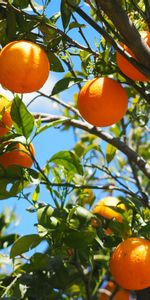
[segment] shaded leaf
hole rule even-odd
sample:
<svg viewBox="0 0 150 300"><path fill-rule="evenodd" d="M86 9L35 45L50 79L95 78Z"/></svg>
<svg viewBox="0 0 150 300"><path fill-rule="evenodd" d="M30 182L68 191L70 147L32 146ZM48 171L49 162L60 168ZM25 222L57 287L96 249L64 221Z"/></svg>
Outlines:
<svg viewBox="0 0 150 300"><path fill-rule="evenodd" d="M54 95L59 93L67 89L76 83L79 82L83 81L83 79L79 78L74 78L72 77L68 78L70 77L66 77L62 79L57 82L54 87L51 93L51 95Z"/></svg>
<svg viewBox="0 0 150 300"><path fill-rule="evenodd" d="M77 22L71 22L69 26L69 30L76 28L82 28L86 27L85 24L80 24Z"/></svg>
<svg viewBox="0 0 150 300"><path fill-rule="evenodd" d="M148 234L150 234L150 223L146 224L146 225L141 227L141 229L137 232L141 235Z"/></svg>
<svg viewBox="0 0 150 300"><path fill-rule="evenodd" d="M14 243L14 242L18 236L19 235L13 234L8 234L10 235L2 236L0 238L0 249L2 249L8 247L13 243Z"/></svg>
<svg viewBox="0 0 150 300"><path fill-rule="evenodd" d="M0 167L0 200L8 199L8 198L16 196L23 188L25 185L25 183L23 181L23 175L22 171L23 171L20 167L16 166L13 166L6 169ZM27 185L27 182L26 183Z"/></svg>
<svg viewBox="0 0 150 300"><path fill-rule="evenodd" d="M50 67L51 71L58 72L64 72L64 69L62 64L59 58L53 53L49 51L48 53L48 57L50 61Z"/></svg>
<svg viewBox="0 0 150 300"><path fill-rule="evenodd" d="M39 224L45 227L48 227L51 223L50 218L52 215L54 210L51 206L47 205L46 206L40 207L37 211L37 215Z"/></svg>
<svg viewBox="0 0 150 300"><path fill-rule="evenodd" d="M64 29L66 29L69 23L71 16L71 11L68 5L67 6L67 2L66 0L62 0L61 3L61 14L62 22Z"/></svg>
<svg viewBox="0 0 150 300"><path fill-rule="evenodd" d="M11 249L10 253L10 257L13 258L26 252L36 247L42 240L39 236L40 235L34 234L30 234L32 235L27 235L19 238L14 244Z"/></svg>
<svg viewBox="0 0 150 300"><path fill-rule="evenodd" d="M53 155L49 161L54 163L58 166L64 167L65 171L66 170L70 173L75 174L77 173L83 175L83 170L82 166L78 157L74 152L70 151L61 151Z"/></svg>
<svg viewBox="0 0 150 300"><path fill-rule="evenodd" d="M16 96L13 101L11 108L11 115L12 119L14 122L14 126L18 134L25 136L27 138L29 137L33 130L34 126L34 118L30 112L27 109L25 105L22 101L18 96Z"/></svg>
<svg viewBox="0 0 150 300"><path fill-rule="evenodd" d="M27 268L29 272L29 268L31 271L36 270L43 270L41 269L47 270L49 267L50 262L50 258L48 254L39 253L35 253L31 258L31 262L29 266Z"/></svg>
<svg viewBox="0 0 150 300"><path fill-rule="evenodd" d="M8 6L6 13L7 11L7 25L6 32L9 39L11 39L15 36L16 32L16 15L14 11L11 7L12 6Z"/></svg>
<svg viewBox="0 0 150 300"><path fill-rule="evenodd" d="M92 243L96 236L96 234L95 230L91 229L93 230L84 229L86 230L79 231L71 230L67 233L66 234L64 240L66 244L70 247L77 249L83 248L86 249Z"/></svg>
<svg viewBox="0 0 150 300"><path fill-rule="evenodd" d="M70 79L71 78L64 78L60 80L55 84L55 87L54 85L53 89L51 93L51 95L54 95L59 93L65 90L69 87Z"/></svg>
<svg viewBox="0 0 150 300"><path fill-rule="evenodd" d="M13 3L13 5L22 9L26 8L26 6L27 8L29 4L29 0L21 0L23 1L18 0L14 0Z"/></svg>

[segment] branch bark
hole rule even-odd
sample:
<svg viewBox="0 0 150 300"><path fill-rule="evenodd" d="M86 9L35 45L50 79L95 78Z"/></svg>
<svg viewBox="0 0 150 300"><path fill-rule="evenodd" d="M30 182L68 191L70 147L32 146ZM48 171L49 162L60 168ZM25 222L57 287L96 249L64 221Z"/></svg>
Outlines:
<svg viewBox="0 0 150 300"><path fill-rule="evenodd" d="M68 3L69 6L74 9L75 12L79 14L80 18L81 17L90 25L110 43L114 48L117 51L123 56L131 63L141 72L147 76L148 77L150 77L150 67L149 69L142 64L140 63L142 62L138 61L132 57L125 51L124 50L120 44L116 42L112 36L101 26L97 23L87 14L79 7L76 7ZM135 82L126 76L122 73L123 78L124 76L135 88ZM148 102L150 101L149 96L150 95L145 95L144 97ZM99 13L96 14L99 16ZM141 37L140 35L140 38L142 41ZM95 55L97 56L97 52ZM120 73L122 72L118 70ZM143 42L145 43L144 40ZM130 46L129 48L131 48ZM147 45L146 46L147 48Z"/></svg>
<svg viewBox="0 0 150 300"><path fill-rule="evenodd" d="M33 113L35 119L41 118L42 122L51 122L62 119L63 120L66 118L66 124L73 127L78 128L85 131L97 136L103 140L114 146L124 154L144 173L146 177L150 179L150 167L144 159L144 158L140 156L126 144L119 139L114 137L110 134L90 125L86 122L79 121L74 119L69 119L63 116L59 116L47 114L39 113Z"/></svg>
<svg viewBox="0 0 150 300"><path fill-rule="evenodd" d="M98 0L96 1L99 6L107 15L109 17L125 40L127 45L133 52L146 69L150 69L150 48L149 48L141 37L139 33L136 29L133 23L131 22L126 13L122 8L119 2L121 1L117 0L112 0L114 1L108 0Z"/></svg>

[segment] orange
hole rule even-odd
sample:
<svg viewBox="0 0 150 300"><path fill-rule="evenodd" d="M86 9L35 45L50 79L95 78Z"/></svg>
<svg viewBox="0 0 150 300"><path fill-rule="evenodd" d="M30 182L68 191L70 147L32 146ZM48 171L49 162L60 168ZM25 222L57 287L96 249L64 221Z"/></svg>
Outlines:
<svg viewBox="0 0 150 300"><path fill-rule="evenodd" d="M122 222L123 220L123 219L122 215L118 212L109 207L110 206L117 208L117 207L123 209L121 210L126 210L126 208L124 204L119 202L121 201L117 198L113 197L107 197L99 201L96 205L93 210L93 213L98 214L108 219L110 219L115 218L118 222Z"/></svg>
<svg viewBox="0 0 150 300"><path fill-rule="evenodd" d="M142 238L134 237L133 238L129 238L120 243L115 249L112 254L110 261L110 270L116 281L121 287L130 290L137 290L144 289L150 286L150 241Z"/></svg>
<svg viewBox="0 0 150 300"><path fill-rule="evenodd" d="M3 136L4 135L9 131L12 124L12 120L10 114L11 105L11 101L10 101L6 98L5 97L0 95L0 117L1 115L0 124L0 136Z"/></svg>
<svg viewBox="0 0 150 300"><path fill-rule="evenodd" d="M35 151L33 146L31 143L30 146L30 151L27 149L26 148L23 144L19 143L18 143L14 145L12 143L12 150L10 147L8 152L7 151L0 155L0 165L1 165L5 168L9 167L13 165L17 165L22 167L29 168L32 166L33 162L33 160L30 153L31 150L31 152L33 156L35 155ZM10 146L10 142L9 145L7 143L7 146L11 147Z"/></svg>
<svg viewBox="0 0 150 300"><path fill-rule="evenodd" d="M130 298L130 292L124 289L121 289L117 291L112 299L113 300L129 300ZM108 291L112 293L113 292L114 292L116 286L114 282L110 281L109 281L106 287L104 288ZM99 299L97 300L109 300L109 296L105 293L101 293Z"/></svg>
<svg viewBox="0 0 150 300"><path fill-rule="evenodd" d="M0 54L0 83L6 88L13 92L20 93L27 93L36 91L40 89L48 78L49 72L50 67L48 58L44 50L38 45L29 41L21 40L19 41L14 41L6 45L2 50Z"/></svg>
<svg viewBox="0 0 150 300"><path fill-rule="evenodd" d="M148 78L143 74L135 67L124 57L118 52L117 52L116 56L117 64L121 71L127 76L133 80L138 81L148 81ZM145 41L148 46L150 47L150 33L146 31L145 31L140 32L140 33L142 37ZM123 49L128 52L131 56L137 60L137 59L133 53L127 46L123 44Z"/></svg>
<svg viewBox="0 0 150 300"><path fill-rule="evenodd" d="M128 97L124 88L116 81L110 78L106 78L100 77L102 78L95 78L87 82L82 88L79 93L78 98L78 103L77 103L79 111L81 115L86 121L95 126L102 127L109 126L116 123L122 119L127 110L128 102Z"/></svg>
<svg viewBox="0 0 150 300"><path fill-rule="evenodd" d="M92 220L91 218L91 224L94 228L98 228L101 224L99 220L93 218Z"/></svg>
<svg viewBox="0 0 150 300"><path fill-rule="evenodd" d="M114 296L112 300L130 300L130 292L124 289L120 289Z"/></svg>

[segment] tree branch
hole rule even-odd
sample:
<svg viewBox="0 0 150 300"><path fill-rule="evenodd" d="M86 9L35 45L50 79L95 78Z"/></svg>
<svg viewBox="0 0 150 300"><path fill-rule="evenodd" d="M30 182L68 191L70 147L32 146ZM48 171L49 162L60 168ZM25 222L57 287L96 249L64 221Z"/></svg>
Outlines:
<svg viewBox="0 0 150 300"><path fill-rule="evenodd" d="M136 29L133 23L131 22L126 13L122 8L119 2L121 1L117 0L112 0L114 1L108 0L97 0L97 2L102 9L107 15L109 17L125 40L127 45L133 52L146 69L150 69L150 48L149 48L141 37L139 33Z"/></svg>
<svg viewBox="0 0 150 300"><path fill-rule="evenodd" d="M136 60L128 54L128 52L123 49L114 39L109 33L100 26L90 17L81 9L70 4L70 2L68 2L68 5L76 11L86 22L90 25L108 41L114 48L117 51L123 56L131 63L141 72L147 76L150 77L150 67L149 70L147 65L145 68L144 64L140 64L143 63ZM145 47L149 49L147 45L146 45L144 41L141 37L138 31L135 29L141 41L141 43L145 44ZM139 58L136 54L135 52L135 55ZM135 35L134 38L135 40ZM130 48L132 49L131 46ZM150 57L150 55L149 57L148 60ZM143 51L142 49L141 51ZM138 45L137 46L138 48Z"/></svg>
<svg viewBox="0 0 150 300"><path fill-rule="evenodd" d="M140 156L126 144L119 139L114 137L108 133L103 131L102 130L95 127L94 127L86 122L79 121L74 119L70 119L66 118L66 124L73 127L78 128L97 136L103 140L114 146L124 154L144 173L146 177L150 179L150 167L144 159L144 158ZM40 113L33 113L35 119L41 118L42 122L51 122L56 120L65 119L65 117Z"/></svg>

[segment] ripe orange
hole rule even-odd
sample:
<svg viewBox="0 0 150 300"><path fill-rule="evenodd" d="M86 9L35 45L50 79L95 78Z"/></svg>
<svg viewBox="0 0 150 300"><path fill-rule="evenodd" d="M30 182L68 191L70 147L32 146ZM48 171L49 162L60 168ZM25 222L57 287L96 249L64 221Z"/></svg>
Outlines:
<svg viewBox="0 0 150 300"><path fill-rule="evenodd" d="M10 101L6 98L4 96L0 96L0 113L1 117L0 124L0 136L3 136L4 135L9 131L12 124L12 120L10 114L11 105L11 101Z"/></svg>
<svg viewBox="0 0 150 300"><path fill-rule="evenodd" d="M118 52L117 52L116 56L117 64L121 71L127 76L133 80L142 81L146 81L150 80L135 67L124 57ZM142 37L145 41L148 46L150 47L150 33L146 31L145 31L140 32L140 33ZM131 56L137 60L135 56L131 50L125 45L123 43L123 49L128 52Z"/></svg>
<svg viewBox="0 0 150 300"><path fill-rule="evenodd" d="M122 287L129 290L137 290L144 289L150 286L150 241L142 238L135 237L126 239L117 246L112 254L110 261L110 270L115 279L116 282Z"/></svg>
<svg viewBox="0 0 150 300"><path fill-rule="evenodd" d="M101 224L99 220L93 218L92 220L91 218L91 224L94 228L98 228Z"/></svg>
<svg viewBox="0 0 150 300"><path fill-rule="evenodd" d="M30 144L30 151L22 144L20 143L18 143L13 146L13 147L14 148L9 150L11 151L5 152L1 155L0 156L0 165L1 165L5 168L6 168L13 165L17 165L22 167L29 168L32 166L33 162L33 160L30 153L31 150L31 152L33 156L35 155L35 151L33 146L34 145ZM10 147L10 142L9 145Z"/></svg>
<svg viewBox="0 0 150 300"><path fill-rule="evenodd" d="M129 300L130 298L130 292L129 291L124 289L120 289L114 296L112 300Z"/></svg>
<svg viewBox="0 0 150 300"><path fill-rule="evenodd" d="M108 219L110 219L115 218L118 222L122 222L123 218L121 214L118 212L109 207L110 206L117 208L117 207L123 209L121 210L126 210L126 208L124 204L119 202L121 201L117 198L113 197L107 197L99 201L96 205L93 210L93 213L98 214Z"/></svg>
<svg viewBox="0 0 150 300"><path fill-rule="evenodd" d="M44 84L48 77L50 67L48 58L44 50L38 45L29 41L22 40L18 41L14 41L6 45L2 50L0 54L0 83L6 88L13 92L20 93L27 93L39 90Z"/></svg>
<svg viewBox="0 0 150 300"><path fill-rule="evenodd" d="M129 300L130 298L130 292L124 289L121 289L117 291L112 299L113 300ZM116 286L114 282L110 281L109 281L105 288L108 291L112 293L114 292ZM99 299L97 300L109 300L109 296L105 293L101 293Z"/></svg>
<svg viewBox="0 0 150 300"><path fill-rule="evenodd" d="M106 78L100 77L102 78L95 78L87 82L82 88L78 96L78 108L80 113L83 118L91 124L95 126L102 127L109 126L116 123L122 119L127 110L128 102L128 97L124 88L116 81L110 78Z"/></svg>

